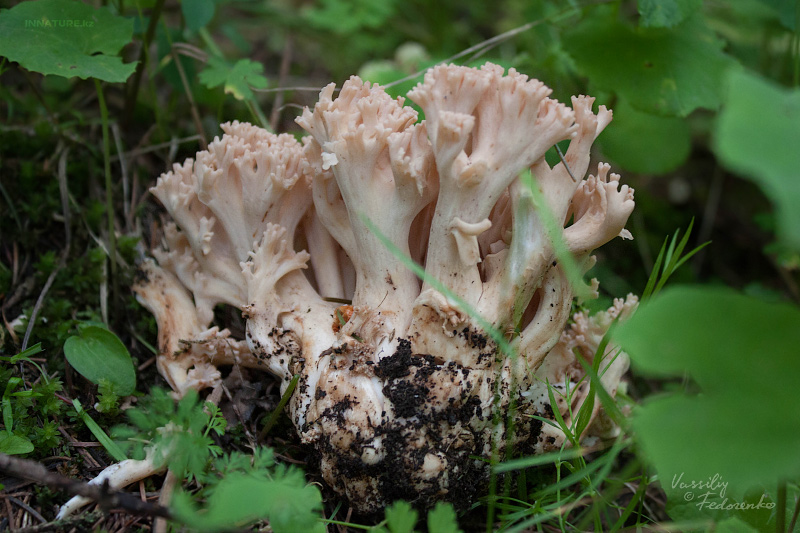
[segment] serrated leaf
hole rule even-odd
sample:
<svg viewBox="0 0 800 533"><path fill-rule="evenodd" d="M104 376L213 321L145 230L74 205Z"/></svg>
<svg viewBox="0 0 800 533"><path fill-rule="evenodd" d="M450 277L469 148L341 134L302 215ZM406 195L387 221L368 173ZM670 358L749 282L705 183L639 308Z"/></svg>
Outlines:
<svg viewBox="0 0 800 533"><path fill-rule="evenodd" d="M187 28L191 31L194 32L204 27L213 19L216 9L216 5L214 0L181 0L181 8Z"/></svg>
<svg viewBox="0 0 800 533"><path fill-rule="evenodd" d="M131 394L135 391L136 375L132 359L127 349L115 334L106 329L95 326L89 326L82 329L80 335L69 337L64 345L64 353L71 366L87 379L95 384L99 384L101 379L106 379L116 387L115 392L120 396L126 396Z"/></svg>
<svg viewBox="0 0 800 533"><path fill-rule="evenodd" d="M232 473L221 480L207 501L205 510L200 512L183 492L177 497L172 505L173 512L182 522L199 531L227 531L245 526L257 520L268 519L274 533L290 533L301 531L324 533L325 527L319 520L322 503L321 495L316 487L306 484L302 473L296 470L292 470L272 479L267 479L254 474Z"/></svg>
<svg viewBox="0 0 800 533"><path fill-rule="evenodd" d="M268 87L268 80L263 75L263 65L247 59L241 59L231 66L223 58L211 57L206 67L199 75L201 82L210 89L224 84L225 93L231 94L238 100L249 100L255 96L249 87L262 88Z"/></svg>
<svg viewBox="0 0 800 533"><path fill-rule="evenodd" d="M412 508L410 504L401 500L394 503L385 510L386 523L388 528L391 533L413 533L418 517L417 511Z"/></svg>
<svg viewBox="0 0 800 533"><path fill-rule="evenodd" d="M124 82L135 70L135 63L124 64L118 54L122 48L132 40L134 20L116 16L107 8L96 8L75 0L32 0L22 2L10 9L0 11L0 55L17 62L26 69L48 75L57 75L69 78L76 76L85 79L90 77L109 82Z"/></svg>
<svg viewBox="0 0 800 533"><path fill-rule="evenodd" d="M639 173L656 174L663 174L676 169L686 161L691 149L691 137L689 125L684 119L656 115L639 111L633 108L623 99L619 99L613 110L615 118L598 139L604 153L612 160L626 170Z"/></svg>
<svg viewBox="0 0 800 533"><path fill-rule="evenodd" d="M702 0L638 0L638 11L641 17L640 21L640 25L644 27L664 27L668 28L676 26L688 18L702 6Z"/></svg>
<svg viewBox="0 0 800 533"><path fill-rule="evenodd" d="M10 455L17 455L29 453L34 450L34 445L29 439L16 435L5 433L0 433L0 453L4 453Z"/></svg>
<svg viewBox="0 0 800 533"><path fill-rule="evenodd" d="M775 205L778 225L777 232L782 241L795 250L800 250L800 212L797 208L800 203L800 90L785 90L753 74L742 72L732 72L728 80L728 91L724 109L720 113L716 127L714 149L725 165L756 182Z"/></svg>
<svg viewBox="0 0 800 533"><path fill-rule="evenodd" d="M629 354L638 373L666 377L692 377L701 390L700 394L669 394L650 398L634 412L633 425L645 454L657 469L661 483L669 495L691 502L703 513L714 511L700 498L717 503L728 497L730 503L742 497L749 488L760 484L768 485L778 479L793 479L800 476L800 417L800 398L791 384L800 383L800 358L796 357L800 339L800 310L788 304L763 302L728 289L679 287L666 290L645 305L616 331L615 338Z"/></svg>
<svg viewBox="0 0 800 533"><path fill-rule="evenodd" d="M573 58L580 71L589 77L590 81L597 89L615 92L640 111L671 116L685 116L698 108L717 109L721 100L724 73L736 62L722 52L723 43L717 39L701 20L694 18L671 30L630 27L610 17L603 20L588 16L576 29L566 34L563 40L563 47Z"/></svg>
<svg viewBox="0 0 800 533"><path fill-rule="evenodd" d="M459 533L462 531L458 526L457 517L452 505L450 503L438 502L434 508L429 512L427 517L428 531L439 533Z"/></svg>

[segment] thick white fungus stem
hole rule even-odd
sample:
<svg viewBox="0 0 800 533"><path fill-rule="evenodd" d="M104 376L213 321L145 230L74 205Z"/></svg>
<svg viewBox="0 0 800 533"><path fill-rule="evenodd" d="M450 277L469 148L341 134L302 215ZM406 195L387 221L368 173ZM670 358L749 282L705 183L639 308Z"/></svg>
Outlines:
<svg viewBox="0 0 800 533"><path fill-rule="evenodd" d="M614 317L625 318L637 304L632 296L593 318L579 312L567 328L574 293L555 256L540 202L545 202L571 254L586 271L592 263L591 251L618 235L630 237L624 226L633 207L633 192L604 163L587 179L591 145L612 117L602 105L595 115L590 96L572 98L572 109L549 98L551 91L542 82L488 63L481 70L444 64L431 70L408 96L424 110L426 119L417 123L417 113L376 86L351 77L336 97L333 84L322 90L319 102L296 121L310 134L302 143L247 124L224 124L225 134L191 160L161 177L153 190L174 220L165 226L164 245L153 251L160 266L147 262L135 290L159 324L159 369L178 394L219 384L218 365L237 364L266 370L282 380L283 391L295 374L301 378L287 408L302 441L311 447L324 480L361 512L374 512L400 497L427 506L444 499L466 506L481 489L493 443L518 447L521 453L535 453L561 446L565 435L536 419L560 413L569 425L588 394L588 380L577 357L590 361ZM247 321L246 339L233 339L231 333L211 326L214 306L221 303L239 307ZM627 366L627 356L611 345L600 364L602 385L613 395ZM505 335L513 354L503 354L462 301ZM610 428L595 401L592 421L582 438L591 446ZM562 139L571 141L562 162L550 168L543 156ZM512 404L517 405L513 436L493 422L498 409L504 416ZM396 250L420 262L428 277L423 284L396 254ZM520 176L527 171L541 194L536 196ZM550 406L548 383L557 402Z"/></svg>

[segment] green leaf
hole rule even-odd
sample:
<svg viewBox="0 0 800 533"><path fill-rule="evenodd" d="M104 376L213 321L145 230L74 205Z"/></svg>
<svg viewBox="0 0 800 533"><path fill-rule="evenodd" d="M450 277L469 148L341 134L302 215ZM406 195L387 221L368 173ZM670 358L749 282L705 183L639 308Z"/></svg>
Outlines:
<svg viewBox="0 0 800 533"><path fill-rule="evenodd" d="M248 59L242 59L236 62L232 67L223 59L211 56L206 67L199 75L200 81L210 89L224 84L225 93L232 94L237 100L248 100L253 99L254 95L250 87L260 88L266 88L268 84L267 78L263 76L264 69L262 64L254 62Z"/></svg>
<svg viewBox="0 0 800 533"><path fill-rule="evenodd" d="M797 3L793 0L760 0L761 3L769 7L785 28L795 31L798 23L798 8Z"/></svg>
<svg viewBox="0 0 800 533"><path fill-rule="evenodd" d="M290 533L301 531L324 533L325 527L319 519L322 506L321 494L316 487L307 484L300 470L290 469L272 479L267 479L254 474L231 473L218 483L213 493L207 500L206 510L200 512L185 493L178 493L172 504L172 509L178 519L191 527L201 531L227 531L243 527L257 520L268 519L274 533Z"/></svg>
<svg viewBox="0 0 800 533"><path fill-rule="evenodd" d="M85 79L90 77L109 82L124 82L135 70L135 63L123 64L118 54L122 47L131 42L133 31L133 20L116 16L107 8L95 8L77 0L34 0L22 2L11 9L0 11L0 55L17 62L26 69L48 75L53 74L69 78L76 76Z"/></svg>
<svg viewBox="0 0 800 533"><path fill-rule="evenodd" d="M396 502L389 507L385 511L387 526L391 533L412 533L418 518L418 512L412 508L410 504L401 500Z"/></svg>
<svg viewBox="0 0 800 533"><path fill-rule="evenodd" d="M4 453L10 455L17 455L29 453L34 450L34 445L29 439L12 434L4 433L0 433L0 453Z"/></svg>
<svg viewBox="0 0 800 533"><path fill-rule="evenodd" d="M216 7L214 0L181 0L181 8L187 28L191 31L194 32L206 26L213 18L215 13Z"/></svg>
<svg viewBox="0 0 800 533"><path fill-rule="evenodd" d="M671 30L640 28L632 28L610 17L603 20L589 16L576 29L566 34L563 40L563 47L574 59L577 66L597 89L615 92L640 111L671 116L685 116L698 108L716 109L720 105L725 71L735 63L722 52L723 43L696 17Z"/></svg>
<svg viewBox="0 0 800 533"><path fill-rule="evenodd" d="M641 17L640 25L644 27L664 27L668 28L676 26L688 18L702 6L702 0L638 0L638 10Z"/></svg>
<svg viewBox="0 0 800 533"><path fill-rule="evenodd" d="M614 119L598 139L604 153L612 160L628 171L649 174L663 174L675 170L685 162L691 150L691 137L689 125L684 119L656 115L636 110L621 97L613 109Z"/></svg>
<svg viewBox="0 0 800 533"><path fill-rule="evenodd" d="M432 511L430 511L427 517L428 531L439 533L459 533L462 531L458 526L457 517L455 511L450 503L438 502Z"/></svg>
<svg viewBox="0 0 800 533"><path fill-rule="evenodd" d="M796 357L800 339L800 309L781 303L769 303L725 289L680 287L666 290L646 304L616 331L615 338L629 354L638 373L663 377L680 377L688 374L700 387L702 394L676 393L649 398L634 414L633 426L646 456L656 467L663 487L671 497L686 502L702 513L714 512L709 502L740 502L748 488L761 484L768 485L778 479L794 479L800 476L800 417L800 396L791 384L800 383L800 358Z"/></svg>
<svg viewBox="0 0 800 533"><path fill-rule="evenodd" d="M95 326L90 326L82 329L79 336L73 336L68 338L64 345L64 353L71 366L87 379L98 385L104 377L116 387L115 393L123 397L134 393L136 382L136 375L132 359L127 349L115 334L106 329Z"/></svg>
<svg viewBox="0 0 800 533"><path fill-rule="evenodd" d="M385 0L377 2L372 0L319 0L311 6L303 8L301 12L302 17L313 28L330 32L341 35L353 34L364 28L377 28L386 23L394 14L398 6L396 0Z"/></svg>
<svg viewBox="0 0 800 533"><path fill-rule="evenodd" d="M770 83L756 75L744 72L732 72L728 80L728 92L724 108L721 112L716 126L714 149L725 165L757 183L775 205L778 225L777 231L780 239L794 250L800 250L800 212L797 208L800 203L800 90L786 90Z"/></svg>

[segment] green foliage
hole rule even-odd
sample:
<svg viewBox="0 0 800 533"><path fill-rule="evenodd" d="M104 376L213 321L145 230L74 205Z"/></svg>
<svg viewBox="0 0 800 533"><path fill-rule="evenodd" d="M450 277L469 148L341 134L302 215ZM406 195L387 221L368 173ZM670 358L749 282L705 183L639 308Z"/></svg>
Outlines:
<svg viewBox="0 0 800 533"><path fill-rule="evenodd" d="M59 444L60 436L57 429L59 425L49 417L57 418L64 410L64 404L57 398L56 393L61 391L62 385L59 380L47 378L38 364L30 358L42 351L40 343L29 348L11 357L0 356L0 362L10 364L0 366L0 390L4 391L1 399L3 431L0 435L0 453L15 454L26 454L37 450L45 452ZM42 378L29 387L22 378L15 376L15 371L20 363L30 364L41 373Z"/></svg>
<svg viewBox="0 0 800 533"><path fill-rule="evenodd" d="M317 29L330 31L336 34L343 35L351 34L365 28L376 28L384 24L397 10L396 0L389 0L378 2L367 0L352 0L348 1L336 0L318 0L313 6L305 8L302 13L305 20L313 27Z"/></svg>
<svg viewBox="0 0 800 533"><path fill-rule="evenodd" d="M800 212L797 208L800 203L800 179L797 172L800 167L800 90L785 90L752 73L742 72L732 72L728 80L728 91L725 107L719 116L715 133L715 152L727 166L758 184L775 205L778 222L778 234L785 245L795 250L800 250Z"/></svg>
<svg viewBox="0 0 800 533"><path fill-rule="evenodd" d="M154 388L149 396L142 399L139 407L125 412L133 426L118 426L111 432L115 437L125 441L121 443L123 448L128 450L129 455L140 459L144 458L146 446L151 451L154 463L158 466L166 465L180 478L203 475L212 457L220 455L220 450L211 437L209 433L222 434L227 425L218 408L209 402L200 402L196 391L192 390L176 403L164 389Z"/></svg>
<svg viewBox="0 0 800 533"><path fill-rule="evenodd" d="M687 160L691 149L691 135L688 123L681 118L661 116L637 110L627 103L623 98L619 98L613 110L614 119L598 139L605 155L628 171L649 174L664 174L675 170Z"/></svg>
<svg viewBox="0 0 800 533"><path fill-rule="evenodd" d="M119 409L119 400L120 398L116 391L118 387L106 378L101 378L98 384L98 401L95 407L99 413L117 414Z"/></svg>
<svg viewBox="0 0 800 533"><path fill-rule="evenodd" d="M82 328L78 336L69 337L64 345L64 354L71 365L82 375L90 381L98 385L104 379L108 381L116 395L123 397L134 393L136 384L136 373L130 354L125 346L114 333L102 327L94 326L87 326Z"/></svg>
<svg viewBox="0 0 800 533"><path fill-rule="evenodd" d="M391 533L413 533L418 517L417 511L413 509L409 503L401 500L394 503L385 510L386 524Z"/></svg>
<svg viewBox="0 0 800 533"><path fill-rule="evenodd" d="M187 29L193 32L205 27L213 19L216 9L216 5L214 0L181 0L181 10L185 20Z"/></svg>
<svg viewBox="0 0 800 533"><path fill-rule="evenodd" d="M269 520L270 528L276 533L291 533L299 531L307 531L311 533L324 533L325 527L319 519L322 502L321 494L315 486L308 485L302 472L295 468L276 467L271 469L255 468L248 472L229 472L216 485L211 495L207 497L204 509L200 510L183 491L175 494L171 509L177 519L198 531L227 531L244 527L248 524L258 520Z"/></svg>
<svg viewBox="0 0 800 533"><path fill-rule="evenodd" d="M0 55L17 62L30 71L67 77L93 78L110 82L123 82L135 71L135 64L123 64L117 53L132 40L133 21L115 15L107 8L95 8L76 0L33 0L20 3L11 9L0 12Z"/></svg>
<svg viewBox="0 0 800 533"><path fill-rule="evenodd" d="M657 257L641 297L642 302L646 301L653 296L659 293L671 276L684 264L693 256L710 243L708 242L701 244L685 254L684 251L687 245L694 223L693 219L687 228L683 237L678 241L680 234L680 228L676 231L671 240L669 238L665 239Z"/></svg>
<svg viewBox="0 0 800 533"><path fill-rule="evenodd" d="M573 30L566 33L563 44L566 50L574 59L579 70L588 77L596 88L617 93L638 110L649 113L684 117L698 108L715 109L720 105L723 89L724 73L736 62L722 52L723 44L709 29L699 17L695 17L670 30L660 29L635 28L617 20L613 14L587 18Z"/></svg>
<svg viewBox="0 0 800 533"><path fill-rule="evenodd" d="M108 435L85 410L78 399L74 399L72 403L77 414L99 442L103 445L107 452L117 461L122 461L128 459L124 452Z"/></svg>
<svg viewBox="0 0 800 533"><path fill-rule="evenodd" d="M640 25L644 27L661 27L670 28L679 24L688 18L698 10L702 5L702 0L638 0L638 10L641 17L640 21Z"/></svg>
<svg viewBox="0 0 800 533"><path fill-rule="evenodd" d="M451 504L442 502L438 502L434 508L428 514L427 519L428 531L432 533L459 533L462 531L458 526L457 516Z"/></svg>
<svg viewBox="0 0 800 533"><path fill-rule="evenodd" d="M762 485L774 488L775 479L800 477L800 420L795 414L800 411L800 399L793 387L784 384L800 382L800 360L795 355L800 344L800 309L786 304L764 302L726 289L691 287L667 289L642 308L626 323L620 326L615 336L631 357L638 372L655 377L679 377L685 373L698 385L700 393L674 393L650 398L634 413L633 426L646 456L656 467L663 486L674 503L689 502L678 514L691 510L702 515L714 511L713 504L723 504L726 494L730 503L749 501L748 489Z"/></svg>
<svg viewBox="0 0 800 533"><path fill-rule="evenodd" d="M199 75L200 81L209 88L213 88L223 85L226 94L232 94L237 100L252 100L254 95L250 87L259 88L266 88L268 84L267 78L263 76L264 68L262 64L254 62L248 59L242 59L231 65L223 59L211 56L206 67Z"/></svg>

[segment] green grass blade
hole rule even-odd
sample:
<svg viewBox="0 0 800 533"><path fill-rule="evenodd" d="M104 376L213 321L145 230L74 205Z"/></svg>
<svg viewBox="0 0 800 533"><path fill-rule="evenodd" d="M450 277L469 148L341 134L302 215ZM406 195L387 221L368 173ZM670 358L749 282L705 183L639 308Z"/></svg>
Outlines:
<svg viewBox="0 0 800 533"><path fill-rule="evenodd" d="M123 451L91 417L84 409L78 399L73 399L73 405L79 416L83 421L87 427L103 446L106 450L115 460L120 461L128 459Z"/></svg>

